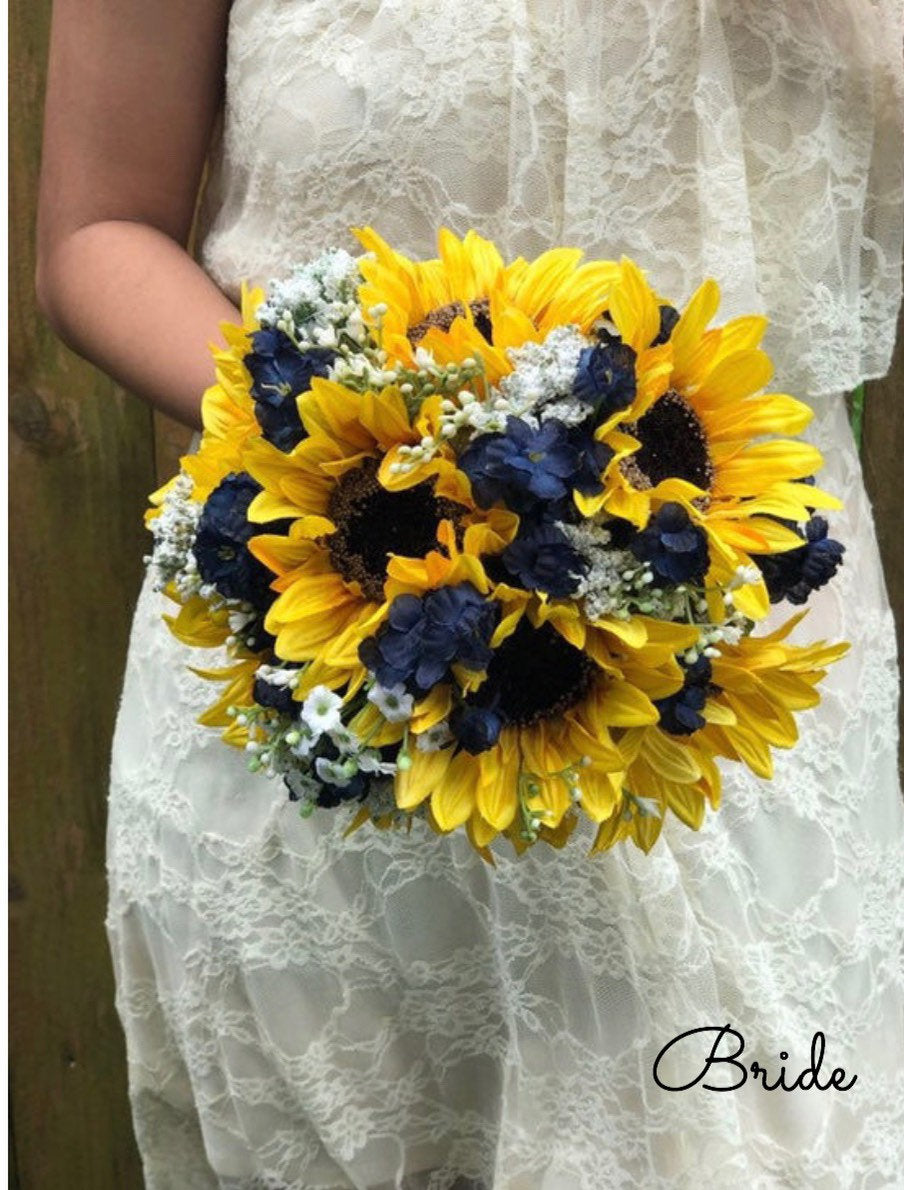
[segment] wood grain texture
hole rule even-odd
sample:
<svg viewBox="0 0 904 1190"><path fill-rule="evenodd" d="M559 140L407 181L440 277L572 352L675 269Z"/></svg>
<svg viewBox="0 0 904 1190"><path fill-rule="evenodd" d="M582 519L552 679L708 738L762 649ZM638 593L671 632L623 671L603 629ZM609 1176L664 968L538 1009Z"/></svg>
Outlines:
<svg viewBox="0 0 904 1190"><path fill-rule="evenodd" d="M179 459L189 451L193 434L191 429L180 422L156 410L153 415L155 447L155 467L157 484L162 485L179 471Z"/></svg>
<svg viewBox="0 0 904 1190"><path fill-rule="evenodd" d="M904 535L898 502L904 488L904 306L898 322L897 344L890 372L885 378L867 383L865 387L862 451L862 458L865 481L874 512L879 543L890 600L895 614L900 663L904 638ZM899 715L901 738L899 766L904 784L904 700Z"/></svg>
<svg viewBox="0 0 904 1190"><path fill-rule="evenodd" d="M34 228L50 0L15 0L11 7L11 155L10 492L10 666L12 695L10 754L10 1076L13 1161L20 1190L139 1190L143 1183L129 1115L123 1038L114 1007L114 988L105 932L105 815L110 743L131 617L147 543L140 516L155 473L151 412L60 345L37 313L33 292Z"/></svg>

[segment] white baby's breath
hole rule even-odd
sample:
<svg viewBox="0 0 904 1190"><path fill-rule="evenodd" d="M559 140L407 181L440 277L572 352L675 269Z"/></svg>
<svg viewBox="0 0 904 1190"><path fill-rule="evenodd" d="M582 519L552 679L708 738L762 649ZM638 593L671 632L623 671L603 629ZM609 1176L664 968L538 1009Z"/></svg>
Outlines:
<svg viewBox="0 0 904 1190"><path fill-rule="evenodd" d="M438 751L452 741L453 737L447 721L442 720L425 731L413 736L415 746L417 750L425 753Z"/></svg>
<svg viewBox="0 0 904 1190"><path fill-rule="evenodd" d="M325 686L319 685L312 689L305 699L302 708L302 721L317 735L332 731L341 725L341 709L343 700L339 695Z"/></svg>
<svg viewBox="0 0 904 1190"><path fill-rule="evenodd" d="M411 694L400 684L390 687L385 687L376 682L368 693L367 698L381 713L388 722L403 722L409 719L413 711L414 700Z"/></svg>
<svg viewBox="0 0 904 1190"><path fill-rule="evenodd" d="M186 598L197 592L201 583L192 549L203 507L201 503L191 499L194 483L186 473L180 473L169 487L163 499L160 514L150 521L149 527L154 539L152 554L145 559L153 575L155 589L162 590L171 582L175 583L180 595Z"/></svg>

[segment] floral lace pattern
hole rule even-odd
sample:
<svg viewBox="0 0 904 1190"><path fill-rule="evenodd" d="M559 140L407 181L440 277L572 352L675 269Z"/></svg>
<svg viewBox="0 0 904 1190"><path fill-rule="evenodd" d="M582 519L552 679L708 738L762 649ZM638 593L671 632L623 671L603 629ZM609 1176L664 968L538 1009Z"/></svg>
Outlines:
<svg viewBox="0 0 904 1190"><path fill-rule="evenodd" d="M232 11L226 123L204 250L205 265L225 287L274 274L304 246L342 242L347 224L371 221L408 251L429 254L437 223L477 228L524 254L570 240L599 255L629 250L677 300L707 271L725 279L725 316L759 305L771 315L777 386L818 401L811 437L827 455L823 482L847 501L830 525L849 550L839 578L815 596L795 638L848 638L854 647L824 681L822 705L801 715L798 748L777 756L774 782L731 769L720 808L697 834L671 822L649 857L626 845L588 860L578 838L565 853L539 848L516 861L502 845L491 869L461 839L362 831L346 839L329 812L302 822L277 785L247 773L244 757L195 722L210 688L186 668L206 660L171 637L159 616L166 602L145 583L136 612L112 759L108 846L110 939L127 1042L134 1117L149 1190L589 1190L662 1187L875 1187L895 1185L904 1166L904 920L904 814L898 790L895 639L870 513L840 391L887 366L899 293L901 180L894 174L898 67L881 62L895 38L891 5L644 0L625 18L600 0L491 0L473 7L428 0L236 0ZM791 1078L807 1064L813 1032L826 1034L826 1064L859 1076L850 1091L767 1092L750 1080L739 1092L663 1091L651 1077L656 1052L679 1032L730 1022L774 1079L784 1050Z"/></svg>

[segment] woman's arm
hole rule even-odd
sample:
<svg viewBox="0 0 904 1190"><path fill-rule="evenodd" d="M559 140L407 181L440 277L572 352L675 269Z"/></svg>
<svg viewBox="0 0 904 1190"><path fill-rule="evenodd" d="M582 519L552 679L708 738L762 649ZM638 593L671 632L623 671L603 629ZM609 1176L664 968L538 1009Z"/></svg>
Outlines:
<svg viewBox="0 0 904 1190"><path fill-rule="evenodd" d="M56 331L68 344L133 391L184 423L199 426L201 393L214 379L209 347L220 321L240 321L234 306L185 252L207 149L222 96L229 0L54 0L38 220L37 289L39 304Z"/></svg>

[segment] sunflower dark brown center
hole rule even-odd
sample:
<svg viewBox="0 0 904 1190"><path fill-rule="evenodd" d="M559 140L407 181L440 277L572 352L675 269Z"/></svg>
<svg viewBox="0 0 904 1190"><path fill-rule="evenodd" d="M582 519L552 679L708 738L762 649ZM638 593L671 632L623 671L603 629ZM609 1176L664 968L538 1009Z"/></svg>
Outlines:
<svg viewBox="0 0 904 1190"><path fill-rule="evenodd" d="M416 346L433 326L443 331L448 331L456 317L463 317L466 313L464 303L457 301L429 311L421 322L409 328L407 336L412 345ZM468 303L477 329L490 344L492 344L492 323L489 315L490 305L488 300L480 299Z"/></svg>
<svg viewBox="0 0 904 1190"><path fill-rule="evenodd" d="M358 581L365 597L377 601L382 600L390 553L421 558L437 546L436 533L441 519L458 520L464 511L462 506L434 494L432 481L428 481L399 492L387 491L377 479L379 461L369 457L358 467L345 473L335 487L328 503L327 513L337 529L324 539L335 569L347 581Z"/></svg>
<svg viewBox="0 0 904 1190"><path fill-rule="evenodd" d="M536 629L523 617L514 632L495 650L487 671L487 677L471 700L478 705L493 706L512 725L527 726L559 715L582 700L590 689L595 669L592 660L568 642L548 623Z"/></svg>
<svg viewBox="0 0 904 1190"><path fill-rule="evenodd" d="M623 428L641 442L640 448L621 463L622 472L634 487L643 490L650 488L667 478L682 478L708 491L713 484L714 472L704 428L697 414L688 402L677 392L669 390L637 422L625 424Z"/></svg>

